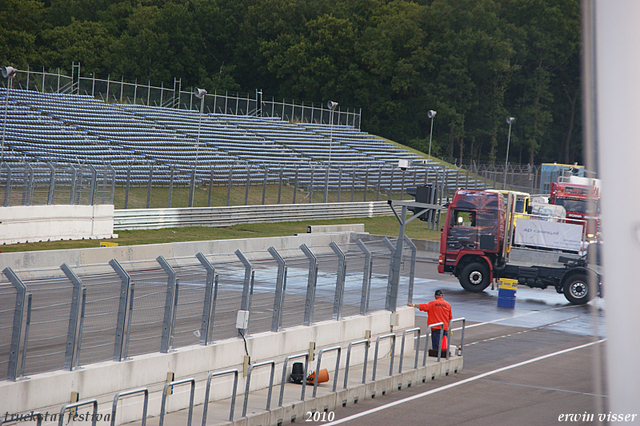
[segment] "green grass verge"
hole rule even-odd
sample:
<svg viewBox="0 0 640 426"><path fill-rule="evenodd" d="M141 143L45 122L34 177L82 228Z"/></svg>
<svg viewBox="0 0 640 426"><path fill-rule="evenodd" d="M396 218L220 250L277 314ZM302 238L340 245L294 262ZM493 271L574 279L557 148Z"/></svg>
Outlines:
<svg viewBox="0 0 640 426"><path fill-rule="evenodd" d="M192 227L170 228L155 230L140 230L118 231L119 238L108 242L115 242L122 246L187 241L200 241L224 239L235 239L278 236L289 236L295 234L306 233L308 225L346 224L361 223L365 224L365 231L372 234L397 237L399 229L399 223L395 216L385 216L370 218L358 218L272 223L245 224L219 228L209 227ZM8 245L0 246L0 252L10 252L69 249L99 247L100 240L74 240L72 241L54 241ZM417 219L408 224L404 233L411 238L430 240L440 240L440 231L428 231L426 223Z"/></svg>

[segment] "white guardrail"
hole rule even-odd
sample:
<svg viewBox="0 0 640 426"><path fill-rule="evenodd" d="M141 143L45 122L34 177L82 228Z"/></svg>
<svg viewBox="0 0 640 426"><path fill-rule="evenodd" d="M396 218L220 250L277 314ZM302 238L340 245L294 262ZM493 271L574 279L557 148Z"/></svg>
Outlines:
<svg viewBox="0 0 640 426"><path fill-rule="evenodd" d="M334 219L342 218L388 216L394 214L386 201L367 202L268 205L234 206L185 208L149 209L119 209L114 211L114 231L140 229L156 229L176 227L200 226L224 227L238 224L255 223Z"/></svg>

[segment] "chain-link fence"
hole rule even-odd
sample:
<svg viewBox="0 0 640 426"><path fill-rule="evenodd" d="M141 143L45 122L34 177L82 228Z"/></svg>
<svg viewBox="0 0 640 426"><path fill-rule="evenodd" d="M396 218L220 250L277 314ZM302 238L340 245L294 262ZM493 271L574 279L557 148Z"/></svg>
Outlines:
<svg viewBox="0 0 640 426"><path fill-rule="evenodd" d="M0 168L0 201L3 206L20 205L83 204L114 204L118 209L145 208L199 207L242 205L293 204L334 202L375 201L390 199L411 199L408 189L427 184L435 184L442 188L441 199L453 196L457 188L480 189L504 189L504 166L483 165L457 169L431 165L404 170L392 167L338 169L329 173L324 168L308 168L289 173L282 169L265 169L244 164L226 164L213 166L207 171L200 170L192 180L193 171L149 168L147 175L135 174L136 167L115 168L109 165L80 165L57 163L26 162L22 163L1 163ZM558 177L543 176L540 167L510 166L506 175L506 189L535 193L549 179Z"/></svg>
<svg viewBox="0 0 640 426"><path fill-rule="evenodd" d="M62 369L71 370L81 365L110 360L121 361L131 356L156 352L168 352L174 348L197 344L205 345L244 334L281 330L288 327L311 324L386 309L389 281L390 261L394 245L388 241L362 242L283 249L279 251L272 247L267 252L243 253L238 250L234 255L198 255L192 258L165 259L161 256L155 261L118 263L115 259L108 264L72 268L63 263L61 273L52 274L40 271L37 278L23 280L8 267L0 276L0 371L7 371L6 378L14 380L26 375ZM403 306L413 295L413 267L403 269L398 285L398 303ZM250 320L246 329L236 329L236 317L239 310L248 311ZM406 260L415 259L415 246L403 250Z"/></svg>

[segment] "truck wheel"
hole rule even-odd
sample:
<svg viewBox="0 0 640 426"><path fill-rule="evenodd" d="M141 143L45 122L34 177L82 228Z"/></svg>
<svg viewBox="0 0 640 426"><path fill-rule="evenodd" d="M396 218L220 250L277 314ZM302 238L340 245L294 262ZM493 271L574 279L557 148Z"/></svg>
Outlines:
<svg viewBox="0 0 640 426"><path fill-rule="evenodd" d="M478 262L473 262L464 267L459 277L459 282L464 289L470 292L478 293L483 291L490 283L488 267Z"/></svg>
<svg viewBox="0 0 640 426"><path fill-rule="evenodd" d="M594 297L589 290L587 274L575 274L567 279L563 287L563 291L566 298L571 304L579 305L588 303Z"/></svg>

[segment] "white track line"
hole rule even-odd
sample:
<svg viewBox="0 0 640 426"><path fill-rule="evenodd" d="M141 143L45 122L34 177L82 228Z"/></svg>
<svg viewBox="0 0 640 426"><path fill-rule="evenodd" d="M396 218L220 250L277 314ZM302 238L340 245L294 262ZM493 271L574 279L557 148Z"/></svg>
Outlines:
<svg viewBox="0 0 640 426"><path fill-rule="evenodd" d="M408 402L445 390L468 383L505 371L539 361L552 357L588 347L606 341L606 339L602 339L597 341L581 345L545 355L525 361L514 364L491 371L438 388L384 405L332 422L324 424L330 426L336 425L380 411Z"/></svg>

